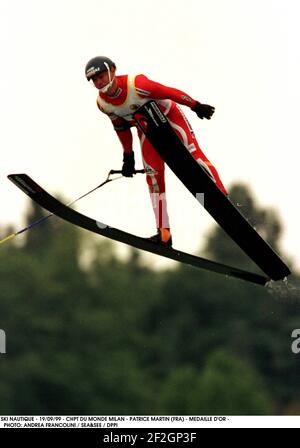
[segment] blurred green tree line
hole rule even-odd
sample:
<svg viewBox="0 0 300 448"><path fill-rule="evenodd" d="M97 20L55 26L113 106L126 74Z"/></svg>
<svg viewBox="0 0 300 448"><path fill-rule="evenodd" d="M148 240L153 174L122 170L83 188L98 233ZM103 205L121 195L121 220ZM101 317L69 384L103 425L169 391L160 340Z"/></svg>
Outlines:
<svg viewBox="0 0 300 448"><path fill-rule="evenodd" d="M22 245L11 242L0 247L0 326L7 335L7 353L0 355L0 414L77 414L81 415L192 414L260 415L269 414L300 414L300 356L291 351L291 331L300 327L299 299L275 292L271 294L265 288L179 264L176 268L157 272L146 266L138 251L132 250L128 261L122 261L115 253L113 244L101 237L97 238L55 218L51 218L26 234ZM231 198L244 206L242 210L261 234L278 250L282 228L275 210L260 210L247 187L237 184L231 191ZM223 262L250 269L256 268L218 227L214 227L207 239L205 255ZM26 222L31 223L44 212L30 203ZM88 263L82 256L84 247ZM294 282L299 283L299 278L294 275Z"/></svg>

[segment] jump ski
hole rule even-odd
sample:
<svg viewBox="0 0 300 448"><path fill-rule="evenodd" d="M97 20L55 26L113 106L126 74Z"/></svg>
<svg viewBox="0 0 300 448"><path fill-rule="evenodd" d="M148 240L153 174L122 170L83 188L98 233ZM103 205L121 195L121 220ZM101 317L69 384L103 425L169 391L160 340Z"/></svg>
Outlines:
<svg viewBox="0 0 300 448"><path fill-rule="evenodd" d="M204 194L204 207L213 218L266 275L273 280L282 280L291 273L288 267L256 231L230 200L216 185L212 178L205 169L194 159L176 134L171 125L154 100L151 100L139 108L134 115L136 122L142 131L155 148L161 157L178 178L195 197L199 194Z"/></svg>
<svg viewBox="0 0 300 448"><path fill-rule="evenodd" d="M48 193L26 174L12 174L8 176L11 181L34 201L41 206L53 214L77 226L95 233L126 244L141 250L152 253L199 268L233 277L264 286L270 281L270 278L259 274L253 273L223 264L212 261L160 245L154 243L145 238L140 237L109 226L78 212L63 204Z"/></svg>

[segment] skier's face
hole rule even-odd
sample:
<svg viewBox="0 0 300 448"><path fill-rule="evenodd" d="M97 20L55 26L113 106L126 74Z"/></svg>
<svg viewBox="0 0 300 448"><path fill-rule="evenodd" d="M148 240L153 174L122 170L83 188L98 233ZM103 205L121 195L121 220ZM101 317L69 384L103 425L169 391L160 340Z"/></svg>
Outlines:
<svg viewBox="0 0 300 448"><path fill-rule="evenodd" d="M94 76L93 77L92 79L94 84L97 89L103 88L109 81L108 75L107 71L103 71Z"/></svg>
<svg viewBox="0 0 300 448"><path fill-rule="evenodd" d="M101 89L107 85L110 81L109 76L107 70L104 71L97 74L92 78L94 86L98 89ZM115 74L115 69L111 67L110 74L112 80Z"/></svg>

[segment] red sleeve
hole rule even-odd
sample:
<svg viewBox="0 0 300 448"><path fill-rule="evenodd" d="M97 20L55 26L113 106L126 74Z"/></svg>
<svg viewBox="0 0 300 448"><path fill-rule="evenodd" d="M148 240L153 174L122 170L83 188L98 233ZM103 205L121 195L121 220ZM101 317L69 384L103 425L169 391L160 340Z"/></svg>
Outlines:
<svg viewBox="0 0 300 448"><path fill-rule="evenodd" d="M124 152L132 152L132 148L133 140L132 133L130 129L131 125L126 120L121 117L120 117L113 115L114 116L110 116L113 126L123 147Z"/></svg>
<svg viewBox="0 0 300 448"><path fill-rule="evenodd" d="M191 108L196 105L197 101L184 92L175 88L166 86L156 82L149 79L141 74L136 76L135 81L136 92L143 97L150 97L156 99L168 99L172 100L177 103L187 106Z"/></svg>
<svg viewBox="0 0 300 448"><path fill-rule="evenodd" d="M126 129L128 130L118 131L116 131L116 132L123 147L123 149L125 153L129 153L133 151L132 146L133 140L132 133L130 129Z"/></svg>
<svg viewBox="0 0 300 448"><path fill-rule="evenodd" d="M131 125L124 119L113 114L107 115L109 114L106 114L110 119L115 130L122 145L124 152L132 152L133 140L132 133L130 129ZM100 110L105 113L101 108Z"/></svg>
<svg viewBox="0 0 300 448"><path fill-rule="evenodd" d="M128 153L133 151L132 147L133 139L132 134L130 129L131 125L124 118L116 116L117 115L112 114L108 114L104 109L100 107L100 106L97 100L97 105L99 110L109 117L121 143L123 148L124 152Z"/></svg>

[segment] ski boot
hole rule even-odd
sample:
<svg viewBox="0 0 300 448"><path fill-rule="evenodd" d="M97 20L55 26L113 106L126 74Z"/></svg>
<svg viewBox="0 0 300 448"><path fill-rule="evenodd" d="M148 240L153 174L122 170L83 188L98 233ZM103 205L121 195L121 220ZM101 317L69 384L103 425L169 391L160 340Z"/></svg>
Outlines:
<svg viewBox="0 0 300 448"><path fill-rule="evenodd" d="M157 230L157 234L149 238L149 241L154 242L152 243L164 245L168 247L171 247L172 245L172 237L171 232L169 228L158 228Z"/></svg>

